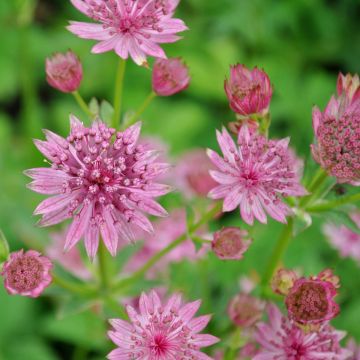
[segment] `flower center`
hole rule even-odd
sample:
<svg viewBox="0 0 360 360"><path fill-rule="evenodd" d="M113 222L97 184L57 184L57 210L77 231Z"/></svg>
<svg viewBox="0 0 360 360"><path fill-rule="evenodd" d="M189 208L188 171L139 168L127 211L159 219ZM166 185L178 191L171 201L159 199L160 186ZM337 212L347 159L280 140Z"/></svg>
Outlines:
<svg viewBox="0 0 360 360"><path fill-rule="evenodd" d="M151 354L158 357L167 355L167 353L169 349L169 343L166 337L162 334L156 334L153 339L152 343L150 344L150 348Z"/></svg>

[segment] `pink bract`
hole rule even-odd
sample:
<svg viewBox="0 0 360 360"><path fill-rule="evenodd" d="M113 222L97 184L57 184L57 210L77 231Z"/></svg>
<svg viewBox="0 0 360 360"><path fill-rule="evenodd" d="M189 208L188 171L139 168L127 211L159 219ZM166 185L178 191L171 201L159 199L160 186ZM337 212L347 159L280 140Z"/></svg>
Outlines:
<svg viewBox="0 0 360 360"><path fill-rule="evenodd" d="M119 247L134 240L133 227L149 232L153 231L152 224L145 215L166 216L167 212L153 199L170 191L170 187L154 181L169 168L168 164L156 163L157 153L137 144L141 128L141 123L135 124L121 133L99 121L95 121L90 128L86 128L76 117L71 116L71 131L67 139L45 129L46 141L35 140L35 145L52 164L51 168L36 168L24 172L34 180L27 187L41 194L55 195L41 202L34 213L43 215L39 223L40 226L50 226L72 217L73 221L68 230L65 242L65 251L70 250L80 239L84 237L86 250L90 258L94 257L98 248L100 235L109 251L114 257Z"/></svg>
<svg viewBox="0 0 360 360"><path fill-rule="evenodd" d="M298 278L298 276L296 272L292 270L281 268L276 272L271 281L271 287L274 292L280 295L286 295L290 292L288 291L293 287L295 282Z"/></svg>
<svg viewBox="0 0 360 360"><path fill-rule="evenodd" d="M188 29L183 21L172 17L180 0L111 0L107 1L101 0L71 0L72 4L81 12L99 23L91 23L71 21L68 30L80 37L86 39L91 39L99 41L92 49L92 53L101 53L114 50L119 57L126 59L130 56L137 65L144 65L147 63L147 55L160 58L167 58L159 44L175 42L181 38L175 34Z"/></svg>
<svg viewBox="0 0 360 360"><path fill-rule="evenodd" d="M46 77L47 81L50 85L56 89L66 93L74 92L79 88L83 75L83 71L81 62L78 58L71 50L66 53L56 53L50 58L46 58Z"/></svg>
<svg viewBox="0 0 360 360"><path fill-rule="evenodd" d="M16 294L31 297L38 297L51 282L52 278L50 272L53 266L51 262L47 257L43 256L38 252L33 250L24 251L20 250L20 251L11 253L9 259L3 264L3 268L1 274L4 278L4 286L8 293L12 295Z"/></svg>
<svg viewBox="0 0 360 360"><path fill-rule="evenodd" d="M337 93L339 97L343 96L345 101L347 105L352 103L360 99L360 82L359 77L357 74L353 76L351 74L347 74L345 77L342 73L339 73L337 84Z"/></svg>
<svg viewBox="0 0 360 360"><path fill-rule="evenodd" d="M162 59L158 58L155 62L153 67L152 78L152 86L153 90L157 95L162 96L170 96L182 91L188 87L190 82L190 77L188 67L184 64L180 58Z"/></svg>
<svg viewBox="0 0 360 360"><path fill-rule="evenodd" d="M181 296L177 294L171 296L168 301L162 302L156 292L153 291L148 294L142 293L139 303L139 312L130 306L126 306L130 322L119 319L113 319L109 321L114 329L108 332L109 337L118 347L109 354L107 358L111 360L139 359L158 360L180 359L187 360L199 359L206 360L212 359L202 352L200 348L209 346L219 341L217 337L207 334L199 334L207 325L210 320L210 316L206 315L198 317L193 317L200 307L201 301L195 301L183 305Z"/></svg>
<svg viewBox="0 0 360 360"><path fill-rule="evenodd" d="M360 347L355 341L352 337L351 339L349 339L346 345L346 348L350 351L352 352L352 356L349 357L348 360L360 360Z"/></svg>
<svg viewBox="0 0 360 360"><path fill-rule="evenodd" d="M261 347L257 355L251 359L256 360L313 360L318 359L347 360L351 354L350 351L341 347L340 342L347 333L336 330L327 324L323 324L317 332L305 332L293 322L282 315L280 311L275 305L271 304L268 308L269 323L258 323L255 335L255 339Z"/></svg>
<svg viewBox="0 0 360 360"><path fill-rule="evenodd" d="M239 64L231 67L230 78L225 81L225 91L230 102L230 106L233 111L243 116L254 114L260 114L265 115L268 111L272 95L272 89L269 77L265 72L255 67L252 71L243 65Z"/></svg>
<svg viewBox="0 0 360 360"><path fill-rule="evenodd" d="M307 193L299 182L294 163L288 149L289 139L277 140L268 140L259 134L251 134L245 125L239 132L237 147L225 127L221 132L217 131L217 138L224 157L220 157L217 153L209 149L208 154L209 158L218 169L218 171L210 171L212 178L220 184L209 192L209 196L213 199L224 199L223 208L224 212L232 211L239 206L242 219L251 226L255 218L262 223L267 223L266 211L273 219L286 224L286 216L292 214L290 207L282 201L282 197L293 196L302 196Z"/></svg>

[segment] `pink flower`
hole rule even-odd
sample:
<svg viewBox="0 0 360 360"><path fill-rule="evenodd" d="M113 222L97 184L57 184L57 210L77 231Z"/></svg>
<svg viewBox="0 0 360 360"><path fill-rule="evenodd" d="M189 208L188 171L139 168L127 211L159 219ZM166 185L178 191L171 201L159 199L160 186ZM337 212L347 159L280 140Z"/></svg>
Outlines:
<svg viewBox="0 0 360 360"><path fill-rule="evenodd" d="M313 111L313 126L317 143L311 146L314 159L326 170L328 174L335 177L339 183L348 183L356 186L360 185L360 91L357 77L352 78L344 78L340 75L338 83L338 92L342 95L338 98L332 97L323 113L316 106Z"/></svg>
<svg viewBox="0 0 360 360"><path fill-rule="evenodd" d="M49 234L53 242L47 247L46 251L47 255L52 261L57 262L66 270L75 276L81 279L86 280L90 279L92 275L86 267L81 257L80 251L75 247L65 253L64 250L65 240L66 236L66 232L58 232L58 233Z"/></svg>
<svg viewBox="0 0 360 360"><path fill-rule="evenodd" d="M323 230L329 241L339 252L341 257L351 257L360 264L360 234L356 233L344 225L337 226L337 225L329 223L324 226ZM358 212L350 215L353 221L360 227L360 213Z"/></svg>
<svg viewBox="0 0 360 360"><path fill-rule="evenodd" d="M267 223L267 216L265 211L275 220L286 223L286 216L293 214L288 205L281 201L282 197L293 196L302 196L307 192L299 183L294 165L289 154L288 147L289 139L277 140L268 140L259 134L250 134L247 127L242 127L238 139L238 148L225 128L221 133L217 130L217 139L223 154L223 158L213 151L208 149L208 156L217 167L219 171L210 171L212 178L220 184L209 192L209 196L213 199L224 199L223 212L231 211L239 206L242 219L251 226L254 221L254 217L262 223Z"/></svg>
<svg viewBox="0 0 360 360"><path fill-rule="evenodd" d="M175 169L175 177L174 182L178 189L188 198L196 196L206 196L217 184L212 178L209 173L209 170L214 169L214 167L207 156L205 150L201 149L196 149L184 154L180 159Z"/></svg>
<svg viewBox="0 0 360 360"><path fill-rule="evenodd" d="M334 298L337 294L336 288L332 282L320 276L324 273L320 273L317 277L312 277L309 279L303 278L297 279L287 294L285 301L289 316L293 320L301 324L319 324L328 321L337 316L340 310L338 304L334 302Z"/></svg>
<svg viewBox="0 0 360 360"><path fill-rule="evenodd" d="M259 299L255 297L245 293L238 293L230 302L228 308L228 313L229 317L236 326L243 327L251 327L257 322L261 319L265 304Z"/></svg>
<svg viewBox="0 0 360 360"><path fill-rule="evenodd" d="M188 29L182 20L173 18L174 12L180 0L71 0L72 4L80 11L99 23L88 23L71 21L67 29L81 38L97 40L100 42L92 48L92 53L101 53L113 50L122 58L126 59L130 56L136 64L141 65L146 64L146 55L161 58L166 58L164 51L158 44L175 42L181 38L175 34Z"/></svg>
<svg viewBox="0 0 360 360"><path fill-rule="evenodd" d="M274 292L280 295L286 295L290 292L288 291L293 287L295 282L298 278L298 276L296 272L292 270L281 268L275 274L272 279L271 283L271 287Z"/></svg>
<svg viewBox="0 0 360 360"><path fill-rule="evenodd" d="M340 347L340 340L345 337L346 333L336 330L327 324L323 324L318 332L305 332L293 322L284 317L276 306L272 304L268 307L269 323L258 323L255 338L261 347L259 353L252 358L254 360L312 360L318 359L347 360L351 352L346 349Z"/></svg>
<svg viewBox="0 0 360 360"><path fill-rule="evenodd" d="M173 210L168 217L160 220L154 223L154 232L151 234L143 234L144 244L142 248L130 259L125 268L126 271L131 272L138 270L142 266L153 256L177 239L180 236L185 233L187 228L186 221L186 214L184 210ZM198 253L192 239L187 239L171 251L159 261L156 264L151 270L147 272L147 278L153 278L161 271L163 272L167 267L171 263L179 262L186 259L189 260L194 260L200 257L205 250L203 247ZM205 231L203 227L198 234L201 234Z"/></svg>
<svg viewBox="0 0 360 360"><path fill-rule="evenodd" d="M247 231L236 227L226 227L214 233L214 237L212 243L212 249L217 256L221 259L226 260L238 260L242 259L244 254L248 249L252 242L252 240L249 236Z"/></svg>
<svg viewBox="0 0 360 360"><path fill-rule="evenodd" d="M157 95L162 96L170 96L182 91L188 87L190 82L190 77L188 67L182 62L180 58L162 59L158 58L155 63L153 68L152 77L152 86L153 90Z"/></svg>
<svg viewBox="0 0 360 360"><path fill-rule="evenodd" d="M79 88L83 75L83 71L81 62L78 58L71 50L66 53L56 53L50 58L46 58L46 75L47 81L52 87L65 93L75 92Z"/></svg>
<svg viewBox="0 0 360 360"><path fill-rule="evenodd" d="M239 64L231 67L229 80L225 80L225 91L230 102L230 106L233 111L241 115L245 116L253 114L260 114L265 115L268 111L272 95L272 89L269 77L265 72L260 70L256 67L252 70L250 70L243 65Z"/></svg>
<svg viewBox="0 0 360 360"><path fill-rule="evenodd" d="M352 352L352 356L347 359L349 360L360 360L360 346L356 344L355 340L352 338L347 342L346 347L347 349Z"/></svg>
<svg viewBox="0 0 360 360"><path fill-rule="evenodd" d="M165 304L161 302L156 292L152 291L149 295L142 293L139 304L139 312L130 306L127 306L127 312L130 319L130 323L120 319L113 319L109 321L114 329L108 332L109 337L118 347L109 354L107 358L111 360L136 359L161 360L180 359L187 360L198 359L208 360L212 359L200 351L201 348L209 346L219 341L217 337L207 334L199 334L207 325L210 319L210 315L206 315L194 318L194 316L200 307L201 301L196 301L183 305L181 296L177 294L173 295Z"/></svg>
<svg viewBox="0 0 360 360"><path fill-rule="evenodd" d="M51 262L47 257L43 256L38 252L33 250L24 251L20 250L20 251L11 253L9 259L3 264L3 268L1 274L4 278L4 285L8 293L12 295L17 294L30 297L38 297L51 282L52 278L50 272L53 266Z"/></svg>
<svg viewBox="0 0 360 360"><path fill-rule="evenodd" d="M59 223L68 218L74 218L68 230L65 242L65 251L69 250L84 236L86 250L90 258L94 257L98 248L100 234L110 253L114 256L122 242L132 242L134 238L132 231L133 226L138 227L148 232L154 231L152 225L144 213L163 217L168 214L153 198L166 194L170 187L153 181L167 169L169 165L156 162L157 153L136 144L140 135L141 123L136 124L122 132L117 132L100 121L94 122L90 128L86 128L76 117L71 116L71 134L65 139L50 131L45 131L46 141L35 140L35 145L52 163L52 167L31 169L24 172L34 180L27 187L41 194L54 195L40 203L34 213L43 215L39 226L47 226Z"/></svg>

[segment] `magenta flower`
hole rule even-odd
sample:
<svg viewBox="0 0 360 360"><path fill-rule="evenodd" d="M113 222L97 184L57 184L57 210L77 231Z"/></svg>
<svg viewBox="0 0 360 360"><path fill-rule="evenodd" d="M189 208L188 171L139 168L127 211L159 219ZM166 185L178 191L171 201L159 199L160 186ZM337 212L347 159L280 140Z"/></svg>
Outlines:
<svg viewBox="0 0 360 360"><path fill-rule="evenodd" d="M225 91L230 102L230 106L232 110L240 115L246 116L253 114L260 114L264 115L268 112L272 94L272 89L269 77L265 72L260 70L256 67L252 70L250 70L243 65L239 64L231 67L229 80L225 80Z"/></svg>
<svg viewBox="0 0 360 360"><path fill-rule="evenodd" d="M236 227L226 227L214 233L214 237L212 243L212 249L215 254L219 258L223 260L238 260L242 259L244 254L248 249L252 242L252 240L249 236L247 231Z"/></svg>
<svg viewBox="0 0 360 360"><path fill-rule="evenodd" d="M353 231L344 225L339 226L331 223L325 225L323 229L324 233L329 241L339 252L341 257L348 257L352 258L360 264L360 234ZM353 221L360 227L360 212L350 214Z"/></svg>
<svg viewBox="0 0 360 360"><path fill-rule="evenodd" d="M133 242L132 226L139 227L148 232L152 232L153 228L145 213L157 216L164 216L168 214L154 199L155 197L166 194L170 190L169 186L156 183L154 179L168 169L168 164L154 162L159 154L144 147L136 144L140 135L141 123L136 124L122 132L117 132L100 121L94 122L90 128L86 128L76 117L71 116L71 134L65 139L45 129L46 141L35 140L35 144L42 154L52 162L52 167L31 169L24 172L34 180L27 187L39 193L53 196L40 203L34 213L44 215L38 225L45 226L57 224L68 218L74 218L68 230L65 242L65 251L70 250L80 239L84 237L86 250L90 258L94 257L98 248L100 234L109 252L114 256L123 242Z"/></svg>
<svg viewBox="0 0 360 360"><path fill-rule="evenodd" d="M286 223L286 216L293 214L288 205L281 201L281 197L294 196L301 196L307 193L300 184L294 164L288 150L289 139L277 140L268 140L259 134L250 134L247 127L242 127L238 139L239 146L236 146L233 140L224 127L221 133L217 130L217 139L223 154L223 158L213 151L208 149L208 156L219 171L210 171L211 176L220 184L208 193L212 199L224 199L223 212L231 211L239 206L242 219L247 223L253 225L254 217L262 223L267 223L267 216L265 211L275 220Z"/></svg>
<svg viewBox="0 0 360 360"><path fill-rule="evenodd" d="M347 360L351 353L348 349L341 348L340 341L345 337L346 333L336 330L327 324L323 324L317 332L306 332L299 327L293 322L282 315L280 311L275 305L271 304L268 309L269 323L258 323L255 335L255 339L261 347L257 355L251 359L256 360L313 360L318 359Z"/></svg>
<svg viewBox="0 0 360 360"><path fill-rule="evenodd" d="M20 249L20 251L11 253L9 258L3 265L1 274L4 278L4 286L8 293L12 295L17 294L30 297L38 297L51 282L52 278L50 272L53 266L51 262L47 257L43 256L38 252L33 250L24 251Z"/></svg>
<svg viewBox="0 0 360 360"><path fill-rule="evenodd" d="M333 279L322 278L322 274L327 275L323 272L316 277L311 277L310 279L302 278L296 280L294 284L290 289L286 297L285 301L289 316L288 317L301 324L319 324L328 321L337 316L340 310L338 304L334 302L334 298L337 294L336 286L329 280Z"/></svg>
<svg viewBox="0 0 360 360"><path fill-rule="evenodd" d="M139 303L139 312L130 306L127 306L127 312L130 319L130 323L120 319L115 319L109 320L114 329L108 332L109 337L118 347L109 354L107 358L111 360L140 359L157 360L165 360L176 359L191 360L195 359L210 360L212 359L200 351L201 348L209 346L219 341L217 337L207 334L199 334L207 325L210 319L210 315L206 315L194 318L194 316L200 307L201 301L196 301L183 305L182 300L180 295L174 295L163 305L156 292L152 291L149 295L142 293Z"/></svg>
<svg viewBox="0 0 360 360"><path fill-rule="evenodd" d="M314 158L328 174L335 177L339 183L348 183L356 186L360 186L360 90L358 78L354 77L352 79L348 77L343 77L340 73L338 84L338 91L340 96L337 98L333 96L327 106L323 113L316 106L313 111L313 126L317 142L316 144L312 145L312 152Z"/></svg>
<svg viewBox="0 0 360 360"><path fill-rule="evenodd" d="M75 92L79 87L83 76L83 71L81 62L78 58L71 50L66 53L56 53L50 58L46 58L46 79L50 86L65 93Z"/></svg>
<svg viewBox="0 0 360 360"><path fill-rule="evenodd" d="M100 42L92 48L92 53L101 53L113 50L122 58L126 59L130 56L137 65L145 65L147 55L160 58L167 58L159 44L175 42L181 38L175 34L188 29L182 20L173 18L174 12L180 0L111 0L107 1L99 0L71 0L72 4L80 11L99 23L88 23L71 21L67 29L81 38L97 40Z"/></svg>
<svg viewBox="0 0 360 360"><path fill-rule="evenodd" d="M188 87L190 82L190 77L188 67L184 64L180 58L164 59L158 58L155 62L153 69L152 76L152 86L153 90L157 95L162 96L170 96L182 91Z"/></svg>

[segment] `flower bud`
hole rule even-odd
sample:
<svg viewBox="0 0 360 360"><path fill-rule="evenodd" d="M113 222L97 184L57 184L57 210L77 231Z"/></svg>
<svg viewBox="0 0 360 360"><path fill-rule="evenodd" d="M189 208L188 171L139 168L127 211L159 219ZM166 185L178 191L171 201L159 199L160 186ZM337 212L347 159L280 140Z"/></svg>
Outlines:
<svg viewBox="0 0 360 360"><path fill-rule="evenodd" d="M152 79L152 84L153 90L157 95L162 96L170 96L182 91L187 88L190 82L190 78L187 66L182 62L180 58L162 59L158 58L156 61L153 68Z"/></svg>
<svg viewBox="0 0 360 360"><path fill-rule="evenodd" d="M252 239L248 237L248 232L239 228L235 227L226 227L214 233L214 237L212 243L212 249L218 258L225 260L237 260L242 259L244 254L252 243Z"/></svg>
<svg viewBox="0 0 360 360"><path fill-rule="evenodd" d="M295 271L281 268L283 269L278 270L272 279L271 283L271 287L274 292L280 295L286 295L288 294L290 289L293 287L294 283L298 278L298 277Z"/></svg>
<svg viewBox="0 0 360 360"><path fill-rule="evenodd" d="M62 92L67 93L74 92L79 88L82 78L83 74L82 65L79 59L70 49L67 53L56 53L50 58L46 58L46 69L47 81L49 85Z"/></svg>

